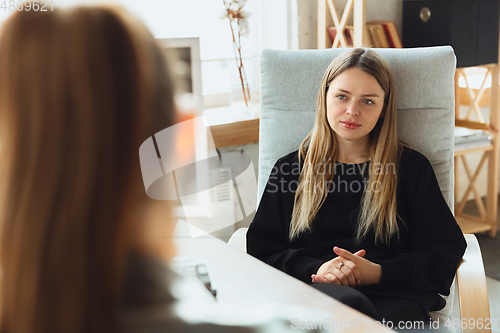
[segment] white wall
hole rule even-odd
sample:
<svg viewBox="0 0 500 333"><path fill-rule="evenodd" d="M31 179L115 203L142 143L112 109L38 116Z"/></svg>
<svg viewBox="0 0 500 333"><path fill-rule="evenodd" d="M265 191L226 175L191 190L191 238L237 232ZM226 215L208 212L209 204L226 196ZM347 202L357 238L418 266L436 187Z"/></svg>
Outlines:
<svg viewBox="0 0 500 333"><path fill-rule="evenodd" d="M288 0L259 0L259 12L261 13L259 25L261 39L260 42L260 50L268 48L284 50L288 49L288 20L287 16Z"/></svg>

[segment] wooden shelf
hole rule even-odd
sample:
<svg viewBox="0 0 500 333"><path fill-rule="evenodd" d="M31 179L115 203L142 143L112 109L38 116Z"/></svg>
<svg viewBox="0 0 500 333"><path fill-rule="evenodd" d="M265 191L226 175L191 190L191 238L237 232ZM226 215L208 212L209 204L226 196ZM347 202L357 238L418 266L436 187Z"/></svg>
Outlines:
<svg viewBox="0 0 500 333"><path fill-rule="evenodd" d="M482 232L486 232L491 230L491 225L477 220L478 218L474 216L466 214L461 214L460 216L456 216L456 219L461 229L464 234L473 234Z"/></svg>
<svg viewBox="0 0 500 333"><path fill-rule="evenodd" d="M339 19L339 14L336 9L334 0L318 0L317 4L318 12L318 25L317 23L318 32L317 43L318 49L324 49L328 47L329 42L329 38L327 35L327 23L329 20L329 13L338 32L336 40L337 40L338 44L333 43L332 47L336 47L347 46L346 42L344 39L344 33L348 19L352 12L353 18L354 33L353 40L354 47L363 47L363 36L366 30L365 15L366 0L348 0L342 14Z"/></svg>
<svg viewBox="0 0 500 333"><path fill-rule="evenodd" d="M495 237L497 226L499 166L499 136L498 129L500 125L499 68L499 64L489 64L482 66L485 77L480 88L475 90L470 87L463 88L458 85L459 80L462 76L468 86L467 74L465 68L458 68L455 77L455 125L472 129L480 129L489 132L491 145L487 146L469 148L455 151L455 208L456 220L464 233L471 233L488 232L488 236ZM480 191L475 183L483 167L487 167L487 182L486 205L482 200ZM458 199L459 182L458 177L458 165L461 160L468 179L468 183L464 195ZM486 84L488 74L491 78L491 87L488 91L489 95L487 100L489 104L489 119L484 119L481 110L481 101L485 101ZM479 212L480 217L463 213L464 206L470 195L472 194ZM483 152L481 160L474 171L469 165L466 155L475 152ZM470 106L465 116L460 114L460 105ZM477 120L471 119L474 114ZM467 94L467 99L463 97Z"/></svg>
<svg viewBox="0 0 500 333"><path fill-rule="evenodd" d="M493 149L493 146L491 145L487 146L474 147L465 149L456 150L454 151L454 155L455 157L464 155L476 152L487 151L489 151Z"/></svg>

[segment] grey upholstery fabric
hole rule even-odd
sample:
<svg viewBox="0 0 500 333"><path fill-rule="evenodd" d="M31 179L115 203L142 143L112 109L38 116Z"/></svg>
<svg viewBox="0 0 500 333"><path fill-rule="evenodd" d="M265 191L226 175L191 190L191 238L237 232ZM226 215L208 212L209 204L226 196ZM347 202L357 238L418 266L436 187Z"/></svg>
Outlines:
<svg viewBox="0 0 500 333"><path fill-rule="evenodd" d="M443 194L453 212L453 177L454 79L456 60L453 49L448 46L441 47L406 49L376 49L375 51L385 58L393 71L396 87L398 127L399 138L424 155L431 161ZM327 50L310 50L288 51L264 50L261 57L261 100L258 189L259 202L271 170L277 159L299 148L300 144L313 127L315 116L318 91L323 74L332 60L347 49L329 49Z"/></svg>

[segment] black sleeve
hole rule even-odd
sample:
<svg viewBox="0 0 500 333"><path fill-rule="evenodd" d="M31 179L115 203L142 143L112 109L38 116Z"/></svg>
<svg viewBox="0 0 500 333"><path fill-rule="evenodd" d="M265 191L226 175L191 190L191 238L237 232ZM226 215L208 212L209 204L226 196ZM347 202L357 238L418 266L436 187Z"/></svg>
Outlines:
<svg viewBox="0 0 500 333"><path fill-rule="evenodd" d="M289 226L291 219L291 207L293 207L293 195L282 188L289 189L289 177L284 177L280 158L275 164L270 175L259 205L256 213L247 233L247 253L288 274L306 283L311 283L311 274L315 274L324 261L316 258L307 250L303 248L292 248L288 239Z"/></svg>
<svg viewBox="0 0 500 333"><path fill-rule="evenodd" d="M447 204L442 194L430 162L422 155L415 172L416 178L412 180L413 198L404 198L411 201L408 205L411 213L409 221L404 221L410 230L409 244L406 245L407 252L390 259L376 261L382 266L382 278L380 284L385 285L403 285L410 286L418 290L438 292L444 295L449 295L449 289L452 282L458 265L466 249L466 242L462 232Z"/></svg>

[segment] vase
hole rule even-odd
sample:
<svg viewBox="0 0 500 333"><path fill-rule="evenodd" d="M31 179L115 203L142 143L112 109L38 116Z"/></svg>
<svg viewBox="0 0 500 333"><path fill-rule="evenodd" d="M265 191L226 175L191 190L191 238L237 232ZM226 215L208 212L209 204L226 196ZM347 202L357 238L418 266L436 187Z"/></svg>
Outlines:
<svg viewBox="0 0 500 333"><path fill-rule="evenodd" d="M243 86L245 82L240 75L236 60L232 59L229 63L230 91L231 108L237 115L238 120L244 120L253 119L255 116L255 106L252 97L252 93L251 84L248 79L248 73L252 73L251 61L243 60L245 70L247 74L247 78L248 86ZM245 93L244 95L243 89L245 89Z"/></svg>

